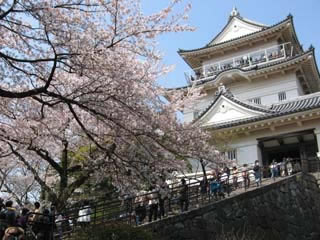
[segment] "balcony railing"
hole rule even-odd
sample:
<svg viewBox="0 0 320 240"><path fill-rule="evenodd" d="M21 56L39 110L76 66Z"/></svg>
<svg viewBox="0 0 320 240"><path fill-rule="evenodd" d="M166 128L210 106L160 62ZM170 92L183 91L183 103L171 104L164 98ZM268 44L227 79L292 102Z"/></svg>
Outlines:
<svg viewBox="0 0 320 240"><path fill-rule="evenodd" d="M289 42L263 49L234 57L233 58L214 63L213 64L203 65L202 67L196 68L192 70L185 73L186 80L190 83L195 81L208 80L215 77L219 72L234 68L248 69L248 68L265 64L284 59L293 55L293 49L292 44Z"/></svg>

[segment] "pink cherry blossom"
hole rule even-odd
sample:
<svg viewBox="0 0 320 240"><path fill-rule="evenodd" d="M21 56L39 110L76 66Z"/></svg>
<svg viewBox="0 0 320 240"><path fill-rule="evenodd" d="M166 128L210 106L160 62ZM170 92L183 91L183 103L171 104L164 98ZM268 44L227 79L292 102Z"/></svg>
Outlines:
<svg viewBox="0 0 320 240"><path fill-rule="evenodd" d="M164 102L160 96L168 93L156 83L159 77L164 75L171 69L161 63L161 55L157 48L156 39L159 35L171 32L189 31L194 29L185 24L190 5L177 14L173 14L173 10L180 1L171 1L168 7L157 13L150 15L143 14L139 0L14 0L0 2L0 134L1 161L21 167L31 181L35 180L38 188L61 207L72 195L75 190L91 178L97 181L107 177L120 189L126 189L126 185L130 184L132 189L139 188L162 174L175 170L185 170L185 160L191 158L219 161L214 147L207 143L211 136L196 126L178 123L175 113L201 97L201 89L189 89L183 92L170 92L170 104Z"/></svg>

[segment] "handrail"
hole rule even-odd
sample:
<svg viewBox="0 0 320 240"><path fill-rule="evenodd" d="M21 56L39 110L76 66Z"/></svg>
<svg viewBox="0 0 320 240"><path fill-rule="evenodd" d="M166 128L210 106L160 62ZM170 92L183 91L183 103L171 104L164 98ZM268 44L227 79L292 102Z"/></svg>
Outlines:
<svg viewBox="0 0 320 240"><path fill-rule="evenodd" d="M287 42L280 44L276 45L244 54L224 60L210 64L204 65L200 67L191 70L184 73L186 79L188 83L206 80L215 77L219 72L230 69L235 68L247 69L254 66L268 63L273 62L280 59L284 59L293 55L293 49L291 42Z"/></svg>
<svg viewBox="0 0 320 240"><path fill-rule="evenodd" d="M153 219L148 219L152 206L151 207L152 200L156 200L157 213L160 203L160 199L159 190L124 198L122 195L122 199L116 198L106 200L93 203L91 205L78 208L67 209L60 214L50 215L51 222L52 236L56 236L59 239L66 239L79 230L89 224L95 225L119 222L123 222L128 224L135 225L146 223ZM230 194L232 191L243 188L246 190L249 186L245 182L253 180L253 167L249 167L244 171L239 170L236 174L230 173L229 178L221 174L220 178L208 173L207 182L201 182L205 179L192 178L193 181L187 184L187 208L192 209L197 208L201 205L207 204L213 201L218 201ZM176 214L182 211L181 206L181 184L174 183L169 185L168 192L162 203L167 215ZM215 178L220 185L220 187L216 192L210 188L216 183L210 180ZM33 226L39 222L28 220L29 231L32 232ZM79 219L88 215L87 222L83 224ZM88 212L84 211L79 216L80 210L91 209ZM260 177L263 170L265 167L260 167ZM263 183L266 179L265 177L262 181ZM164 217L160 215L159 218ZM42 215L38 213L36 215ZM36 235L34 233L30 235Z"/></svg>

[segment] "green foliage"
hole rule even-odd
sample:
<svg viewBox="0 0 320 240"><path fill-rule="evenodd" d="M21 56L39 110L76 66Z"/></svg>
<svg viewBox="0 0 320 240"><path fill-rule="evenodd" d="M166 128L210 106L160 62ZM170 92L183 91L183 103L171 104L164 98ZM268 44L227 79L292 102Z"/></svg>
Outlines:
<svg viewBox="0 0 320 240"><path fill-rule="evenodd" d="M81 229L72 236L72 240L129 240L156 240L155 236L150 232L140 227L135 227L125 224L116 224L112 224L102 225L91 226Z"/></svg>
<svg viewBox="0 0 320 240"><path fill-rule="evenodd" d="M94 151L93 147L89 145L85 145L87 146L81 146L76 150L78 151L73 152L69 151L68 153L68 157L72 159L73 164L82 164L87 162L88 160L88 155L93 151Z"/></svg>

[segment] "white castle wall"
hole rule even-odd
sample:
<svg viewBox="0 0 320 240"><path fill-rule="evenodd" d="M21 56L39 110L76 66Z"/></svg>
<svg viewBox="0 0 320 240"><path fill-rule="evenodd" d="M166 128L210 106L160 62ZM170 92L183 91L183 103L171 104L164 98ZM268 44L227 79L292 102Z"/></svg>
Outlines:
<svg viewBox="0 0 320 240"><path fill-rule="evenodd" d="M279 102L278 97L278 93L282 91L286 91L287 99L295 98L300 95L299 91L299 87L297 84L297 76L293 73L289 73L284 75L275 75L271 76L267 79L263 78L254 80L250 83L246 82L243 82L229 86L227 86L234 95L241 100L245 101L257 97L261 97L261 105L270 105Z"/></svg>
<svg viewBox="0 0 320 240"><path fill-rule="evenodd" d="M306 130L315 129L314 131L317 138L318 147L318 151L320 151L320 123L318 118L314 120L307 121L302 124L302 126L298 126L297 124L293 124L281 127L276 127L274 131L272 131L268 128L263 130L252 133L248 136L242 135L234 140L230 146L230 148L236 149L237 155L237 162L240 164L248 163L252 165L256 159L262 162L262 158L261 154L257 139L275 136L292 132L296 132Z"/></svg>
<svg viewBox="0 0 320 240"><path fill-rule="evenodd" d="M239 99L243 101L247 101L252 98L261 97L261 105L269 105L279 102L278 93L285 90L286 94L287 100L295 98L303 94L301 87L295 73L291 73L287 73L284 75L280 74L271 76L267 79L263 78L259 79L255 79L251 82L244 81L230 85L226 85L235 96ZM184 111L184 121L187 123L193 121L194 111L203 111L211 102L215 97L214 93L211 92L199 102L195 105L186 107Z"/></svg>

